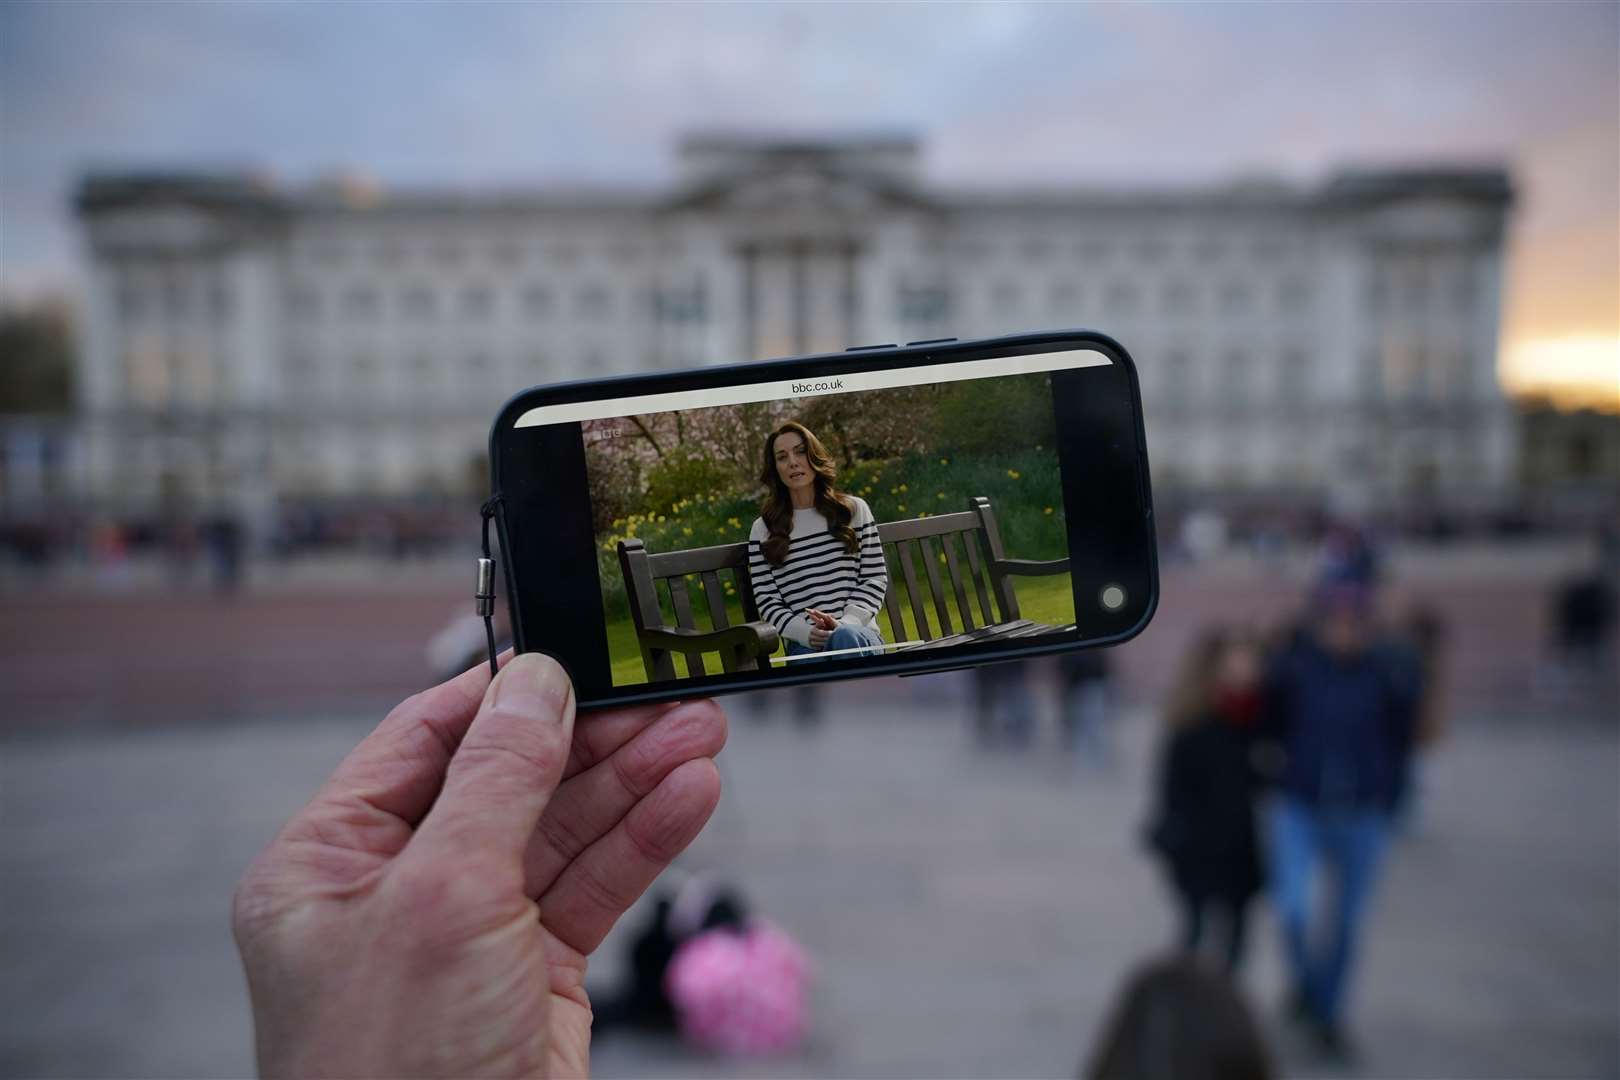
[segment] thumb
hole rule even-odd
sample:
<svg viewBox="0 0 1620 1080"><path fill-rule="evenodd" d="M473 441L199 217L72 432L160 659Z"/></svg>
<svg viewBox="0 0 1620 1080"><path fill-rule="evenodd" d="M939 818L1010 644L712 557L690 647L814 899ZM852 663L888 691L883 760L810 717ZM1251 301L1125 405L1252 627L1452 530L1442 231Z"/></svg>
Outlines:
<svg viewBox="0 0 1620 1080"><path fill-rule="evenodd" d="M575 713L574 691L567 674L555 660L540 654L516 655L490 684L478 712L447 767L443 788L414 839L422 846L465 854L482 853L520 860L541 816L559 784L570 751Z"/></svg>

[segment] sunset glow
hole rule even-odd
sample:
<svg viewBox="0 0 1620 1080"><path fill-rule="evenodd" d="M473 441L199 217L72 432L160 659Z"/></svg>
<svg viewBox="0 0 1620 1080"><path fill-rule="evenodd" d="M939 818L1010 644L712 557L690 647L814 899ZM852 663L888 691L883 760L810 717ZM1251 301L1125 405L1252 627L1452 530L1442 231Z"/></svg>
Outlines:
<svg viewBox="0 0 1620 1080"><path fill-rule="evenodd" d="M1535 339L1507 344L1500 371L1504 388L1514 396L1528 395L1545 396L1564 407L1592 407L1620 413L1620 338L1588 335Z"/></svg>

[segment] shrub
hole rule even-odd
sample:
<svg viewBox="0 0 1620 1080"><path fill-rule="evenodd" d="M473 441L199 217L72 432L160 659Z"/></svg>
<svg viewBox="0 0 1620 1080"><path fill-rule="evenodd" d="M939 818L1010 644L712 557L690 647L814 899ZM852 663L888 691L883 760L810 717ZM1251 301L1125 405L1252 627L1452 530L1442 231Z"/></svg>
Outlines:
<svg viewBox="0 0 1620 1080"><path fill-rule="evenodd" d="M735 469L695 450L685 449L668 453L647 471L645 492L641 505L653 510L666 512L675 504L696 495L734 491L751 487L750 477L738 477Z"/></svg>
<svg viewBox="0 0 1620 1080"><path fill-rule="evenodd" d="M954 383L944 386L935 414L937 419L936 445L964 454L997 455L1041 445L1051 447L1055 442L1055 418L1048 375L1032 374L1021 376Z"/></svg>

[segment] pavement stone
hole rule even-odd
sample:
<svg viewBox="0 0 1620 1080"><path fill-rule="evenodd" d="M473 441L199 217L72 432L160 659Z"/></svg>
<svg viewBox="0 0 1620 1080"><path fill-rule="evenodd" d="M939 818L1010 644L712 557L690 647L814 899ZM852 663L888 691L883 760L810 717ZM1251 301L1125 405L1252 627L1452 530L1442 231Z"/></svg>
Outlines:
<svg viewBox="0 0 1620 1080"><path fill-rule="evenodd" d="M1031 749L984 752L968 734L965 677L917 679L904 699L865 702L854 683L828 693L826 719L811 728L791 722L788 693L739 701L721 763L726 792L714 821L681 863L735 879L758 910L803 941L817 963L814 1034L802 1055L771 1061L721 1062L690 1054L669 1040L618 1035L597 1040L597 1076L1074 1076L1128 970L1169 943L1173 916L1161 879L1138 845L1156 726L1142 709L1117 719L1113 765L1100 769L1059 752L1049 716ZM0 1073L10 1076L238 1076L252 1073L251 1023L228 925L229 895L244 865L375 719L342 715L215 726L80 729L0 739L0 962ZM1256 919L1246 984L1291 1076L1620 1076L1620 737L1614 727L1535 716L1466 716L1426 768L1419 823L1395 849L1378 896L1351 1015L1364 1055L1356 1072L1322 1070L1275 1030L1281 975L1270 917ZM607 986L622 972L622 944L639 911L623 922L592 961L591 986Z"/></svg>

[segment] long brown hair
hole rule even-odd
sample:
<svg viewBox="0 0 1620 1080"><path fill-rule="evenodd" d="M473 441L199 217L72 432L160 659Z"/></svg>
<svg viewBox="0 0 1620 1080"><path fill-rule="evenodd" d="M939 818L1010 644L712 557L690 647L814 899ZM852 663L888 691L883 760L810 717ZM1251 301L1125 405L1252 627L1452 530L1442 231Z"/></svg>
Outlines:
<svg viewBox="0 0 1620 1080"><path fill-rule="evenodd" d="M763 555L772 566L780 566L786 561L790 547L793 512L790 492L778 473L774 457L774 442L779 436L792 432L800 435L804 440L808 460L814 475L815 507L829 522L829 532L839 538L848 552L853 555L858 551L858 541L852 525L853 509L848 497L839 492L834 485L837 473L833 458L812 431L796 421L787 421L769 434L764 443L760 481L767 489L761 508L761 517L766 526L768 535L762 546Z"/></svg>
<svg viewBox="0 0 1620 1080"><path fill-rule="evenodd" d="M1210 713L1215 705L1215 686L1221 664L1229 650L1239 648L1261 650L1261 642L1247 630L1216 626L1201 631L1184 659L1169 697L1165 717L1170 728L1181 728L1197 723Z"/></svg>

